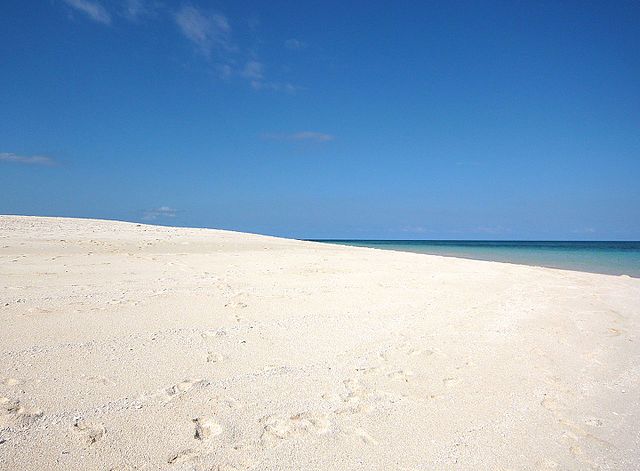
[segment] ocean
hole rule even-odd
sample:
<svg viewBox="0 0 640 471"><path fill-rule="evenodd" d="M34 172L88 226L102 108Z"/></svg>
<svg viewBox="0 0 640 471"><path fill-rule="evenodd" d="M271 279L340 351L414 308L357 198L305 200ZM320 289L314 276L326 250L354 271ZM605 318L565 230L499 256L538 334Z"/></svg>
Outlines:
<svg viewBox="0 0 640 471"><path fill-rule="evenodd" d="M482 260L503 262L616 275L627 275L640 278L640 241L597 241L593 242L577 241L484 241L436 240L325 240L314 241L337 244L455 257Z"/></svg>

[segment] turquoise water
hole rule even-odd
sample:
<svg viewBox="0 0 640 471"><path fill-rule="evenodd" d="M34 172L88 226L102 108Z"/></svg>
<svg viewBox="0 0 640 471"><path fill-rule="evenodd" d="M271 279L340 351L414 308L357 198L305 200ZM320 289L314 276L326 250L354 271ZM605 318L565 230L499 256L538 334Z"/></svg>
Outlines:
<svg viewBox="0 0 640 471"><path fill-rule="evenodd" d="M475 241L361 240L315 240L321 242L437 255L539 266L617 275L623 274L640 278L640 242L618 242L536 241Z"/></svg>

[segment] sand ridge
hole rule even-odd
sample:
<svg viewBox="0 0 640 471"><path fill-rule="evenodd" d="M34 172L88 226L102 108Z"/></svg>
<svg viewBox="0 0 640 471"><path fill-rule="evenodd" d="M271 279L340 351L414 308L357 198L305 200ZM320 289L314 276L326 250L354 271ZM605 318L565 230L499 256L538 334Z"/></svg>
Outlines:
<svg viewBox="0 0 640 471"><path fill-rule="evenodd" d="M186 469L209 470L278 469L626 469L640 468L640 349L637 336L640 311L640 279L314 243L224 231L165 227L99 220L0 216L0 469Z"/></svg>

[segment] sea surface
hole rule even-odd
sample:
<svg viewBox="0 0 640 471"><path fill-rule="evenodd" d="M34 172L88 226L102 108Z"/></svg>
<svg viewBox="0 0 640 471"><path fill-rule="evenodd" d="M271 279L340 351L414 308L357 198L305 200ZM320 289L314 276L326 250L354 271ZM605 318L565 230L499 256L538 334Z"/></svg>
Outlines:
<svg viewBox="0 0 640 471"><path fill-rule="evenodd" d="M573 241L453 241L431 240L314 240L320 242L437 255L482 260L503 262L616 275L627 275L640 278L640 241L624 242L599 241L595 242Z"/></svg>

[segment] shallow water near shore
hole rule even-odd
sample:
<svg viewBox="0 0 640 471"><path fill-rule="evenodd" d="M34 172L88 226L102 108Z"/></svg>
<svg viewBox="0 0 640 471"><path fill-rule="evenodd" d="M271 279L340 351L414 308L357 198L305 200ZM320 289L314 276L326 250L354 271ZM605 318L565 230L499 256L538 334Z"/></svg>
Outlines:
<svg viewBox="0 0 640 471"><path fill-rule="evenodd" d="M503 262L615 275L627 275L640 278L640 241L488 241L424 240L339 240L314 240L320 242L437 255L491 261Z"/></svg>

